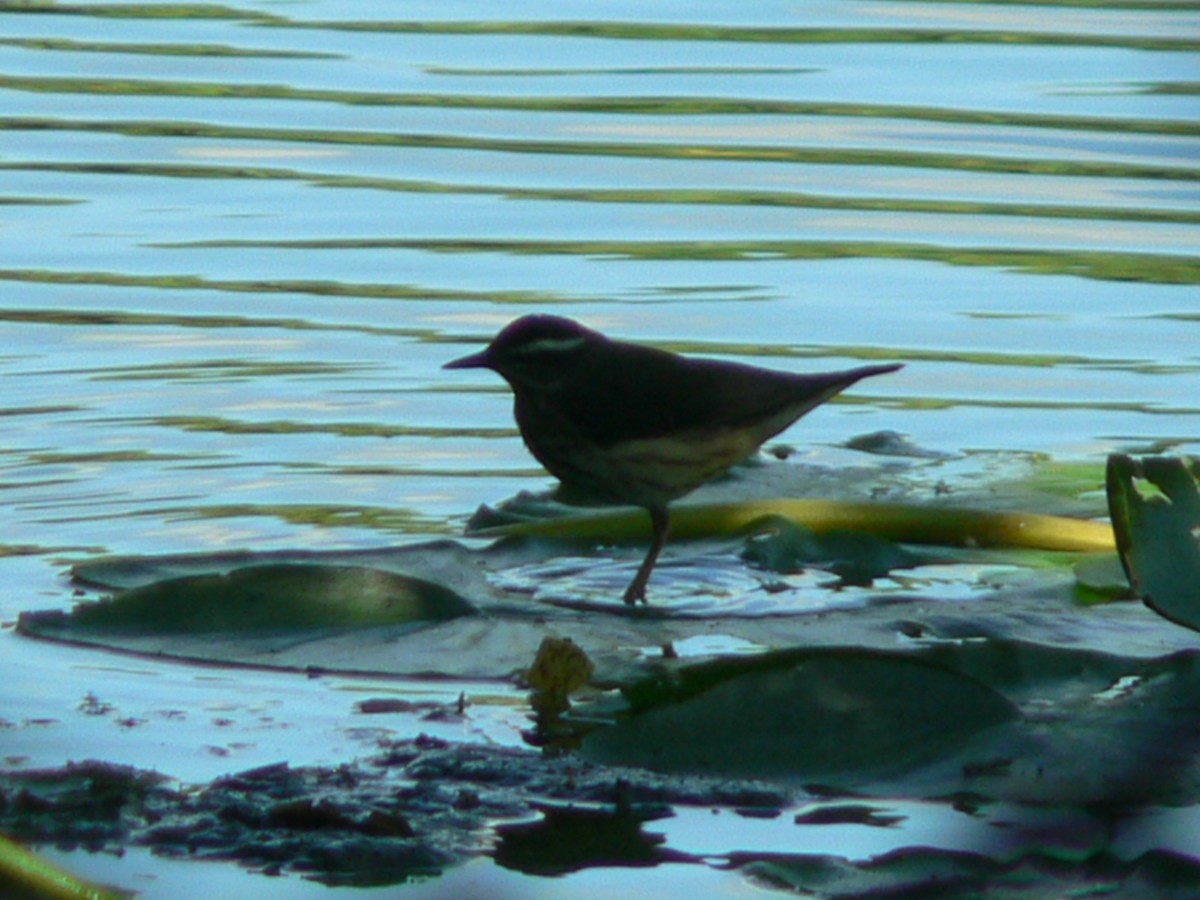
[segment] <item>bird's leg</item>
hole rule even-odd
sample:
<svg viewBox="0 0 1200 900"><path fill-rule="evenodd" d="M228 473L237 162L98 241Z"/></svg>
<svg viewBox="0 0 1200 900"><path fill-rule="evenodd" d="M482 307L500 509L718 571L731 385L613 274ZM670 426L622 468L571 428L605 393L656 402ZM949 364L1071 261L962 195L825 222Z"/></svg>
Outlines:
<svg viewBox="0 0 1200 900"><path fill-rule="evenodd" d="M624 603L633 606L639 601L646 603L646 587L652 570L667 539L669 528L669 513L666 504L647 508L651 520L653 535L651 547L624 595Z"/></svg>

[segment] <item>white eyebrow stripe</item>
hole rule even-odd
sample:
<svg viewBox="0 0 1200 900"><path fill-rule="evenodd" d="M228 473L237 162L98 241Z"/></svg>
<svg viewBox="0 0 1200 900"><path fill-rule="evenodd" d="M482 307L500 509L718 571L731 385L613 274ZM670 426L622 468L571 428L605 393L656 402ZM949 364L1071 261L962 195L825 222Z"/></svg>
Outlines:
<svg viewBox="0 0 1200 900"><path fill-rule="evenodd" d="M585 344L585 337L575 337L561 338L549 337L535 340L519 346L515 348L515 352L520 355L529 354L556 353L575 349Z"/></svg>

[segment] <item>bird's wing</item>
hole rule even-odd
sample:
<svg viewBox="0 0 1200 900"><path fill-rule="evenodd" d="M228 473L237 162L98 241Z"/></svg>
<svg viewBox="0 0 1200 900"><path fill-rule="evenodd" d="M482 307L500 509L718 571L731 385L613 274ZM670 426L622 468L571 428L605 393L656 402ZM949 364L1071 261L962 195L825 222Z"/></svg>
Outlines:
<svg viewBox="0 0 1200 900"><path fill-rule="evenodd" d="M597 444L606 445L676 433L714 431L741 427L794 412L776 431L862 378L898 368L894 366L867 367L830 374L796 375L721 361L690 359L650 348L626 344L619 354L598 354L583 362L573 381L573 401L568 408L568 417Z"/></svg>

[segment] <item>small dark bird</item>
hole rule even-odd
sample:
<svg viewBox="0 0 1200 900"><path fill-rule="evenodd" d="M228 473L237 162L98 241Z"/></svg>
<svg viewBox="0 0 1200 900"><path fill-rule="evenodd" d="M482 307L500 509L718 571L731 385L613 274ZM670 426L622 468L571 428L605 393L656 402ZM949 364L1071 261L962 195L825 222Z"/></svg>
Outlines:
<svg viewBox="0 0 1200 900"><path fill-rule="evenodd" d="M501 375L513 389L515 418L527 447L543 466L566 486L603 502L644 507L652 518L653 544L623 597L627 604L644 601L648 579L669 532L669 503L725 472L806 413L863 378L896 371L899 364L868 366L827 374L798 375L723 361L687 358L659 349L613 340L570 319L547 315L527 315L507 325L483 351L446 363L445 369L489 368Z"/></svg>

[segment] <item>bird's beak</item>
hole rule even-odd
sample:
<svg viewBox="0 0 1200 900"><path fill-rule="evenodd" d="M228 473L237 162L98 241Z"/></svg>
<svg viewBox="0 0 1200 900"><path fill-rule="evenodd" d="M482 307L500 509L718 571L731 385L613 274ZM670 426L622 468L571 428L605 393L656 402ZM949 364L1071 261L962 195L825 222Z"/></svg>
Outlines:
<svg viewBox="0 0 1200 900"><path fill-rule="evenodd" d="M443 365L443 369L452 369L481 368L490 367L490 362L486 350L481 352L463 357L449 362Z"/></svg>

